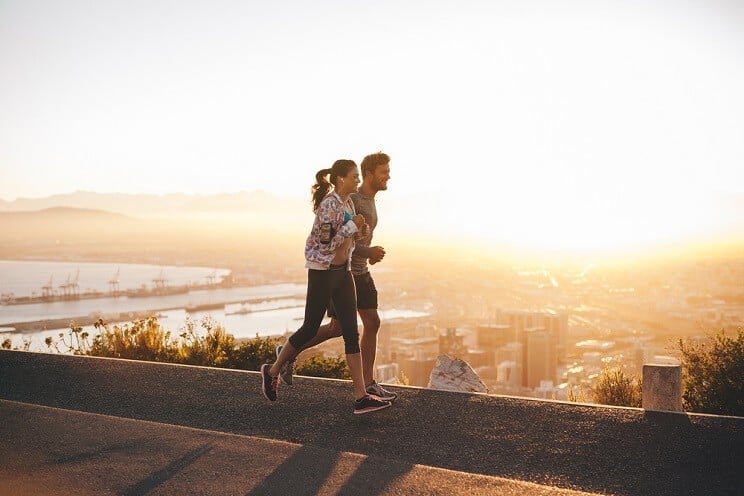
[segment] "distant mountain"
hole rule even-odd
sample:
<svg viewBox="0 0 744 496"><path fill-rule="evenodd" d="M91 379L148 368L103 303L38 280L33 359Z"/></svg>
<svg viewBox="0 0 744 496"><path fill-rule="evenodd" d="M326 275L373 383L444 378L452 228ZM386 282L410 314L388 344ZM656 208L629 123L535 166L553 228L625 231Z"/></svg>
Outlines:
<svg viewBox="0 0 744 496"><path fill-rule="evenodd" d="M94 209L67 207L51 207L33 211L22 211L0 212L0 216L4 219L40 219L49 220L70 218L78 220L81 219L104 219L110 221L120 220L129 218L126 215Z"/></svg>
<svg viewBox="0 0 744 496"><path fill-rule="evenodd" d="M66 207L50 207L34 211L0 212L0 232L4 233L5 240L22 239L58 238L61 234L76 235L87 233L98 233L102 234L114 231L120 232L138 227L145 227L149 222L122 214L93 209Z"/></svg>
<svg viewBox="0 0 744 496"><path fill-rule="evenodd" d="M99 193L82 191L34 199L20 198L13 201L0 200L0 212L40 211L46 209L61 207L96 210L122 214L148 217L161 215L170 216L183 213L204 212L232 212L237 213L256 210L282 212L292 211L298 208L309 209L309 200L282 198L260 190L248 192L227 193L207 195L192 195L181 193L174 193L163 195L147 194Z"/></svg>
<svg viewBox="0 0 744 496"><path fill-rule="evenodd" d="M261 259L279 261L277 266L285 266L288 253L295 257L302 240L286 233L287 221L278 225L286 230L278 233L278 227L267 233L267 223L260 225L261 215L257 207L248 213L244 210L235 215L221 212L164 216L167 208L155 200L152 215L126 214L99 209L62 206L42 208L38 210L0 212L0 259L83 260L92 261L113 260L137 263L159 263L193 265L210 265L219 264L234 267L244 266L247 260ZM187 202L178 206L182 210L189 208ZM275 218L276 212L269 212L268 217ZM218 208L224 208L225 204L218 201ZM25 202L26 207L34 204Z"/></svg>
<svg viewBox="0 0 744 496"><path fill-rule="evenodd" d="M104 242L122 249L155 250L154 246L178 246L186 252L195 252L198 243L244 251L244 242L269 247L278 237L290 239L297 246L302 244L313 219L310 197L281 197L259 190L217 194L195 194L172 193L167 195L78 192L41 198L0 201L0 257L29 253L38 246L74 246L79 250L82 243L89 243L91 248ZM572 255L569 251L554 248L546 237L544 248L525 239L525 228L504 204L494 203L493 211L462 210L462 206L449 201L434 192L405 193L392 191L379 196L377 207L383 227L376 232L374 240L392 253L404 246L459 253L472 250L502 259L513 255L515 258ZM686 251L692 246L726 246L731 251L740 250L744 239L744 193L730 192L699 199L701 215L691 226L695 230L646 246L648 252ZM543 218L533 218L532 230L540 230ZM567 219L568 228L576 225L575 220ZM575 256L585 257L587 252L579 250ZM623 249L618 249L618 256L627 256ZM474 220L474 215L483 215L484 219ZM572 232L566 231L569 240Z"/></svg>

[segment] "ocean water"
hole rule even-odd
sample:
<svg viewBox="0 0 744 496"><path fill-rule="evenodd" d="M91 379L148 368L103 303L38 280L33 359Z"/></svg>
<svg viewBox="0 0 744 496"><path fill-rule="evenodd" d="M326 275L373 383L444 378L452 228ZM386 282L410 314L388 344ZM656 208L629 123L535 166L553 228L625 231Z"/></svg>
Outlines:
<svg viewBox="0 0 744 496"><path fill-rule="evenodd" d="M43 293L43 287L48 286L58 293L62 292L61 286L76 280L80 293L93 291L108 292L110 288L109 281L117 279L120 290L138 289L144 286L149 288L153 286L155 279L162 279L170 286L180 286L190 284L205 284L211 280L218 282L231 272L227 269L210 267L185 267L164 265L75 262L25 261L0 260L0 294L13 294L17 297L39 295Z"/></svg>
<svg viewBox="0 0 744 496"><path fill-rule="evenodd" d="M11 323L38 321L48 319L71 319L82 316L100 315L108 322L130 323L129 313L146 311L158 316L161 325L175 335L191 321L199 327L203 319L209 319L223 326L227 332L238 338L251 338L257 336L271 336L294 332L303 322L306 284L280 283L258 286L196 290L181 294L130 298L126 296L44 302L19 305L0 305L0 341L10 338L14 346L21 347L24 340L30 340L30 349L34 351L46 351L45 338L51 337L58 341L60 334L69 335L70 325L31 332L16 332ZM180 285L192 282L204 283L210 274L227 275L228 270L203 267L184 267L126 264L110 264L0 261L0 280L3 293L12 292L18 295L29 295L42 285L58 275L66 282L68 273L78 277L79 287L90 287L104 292L108 291L108 282L118 270L121 290L151 285L151 279L167 276L170 285ZM429 314L417 310L399 309L381 309L380 314L383 320L422 317ZM195 305L212 305L218 307L192 313L187 313L186 308ZM93 335L97 332L93 326L83 326L83 330Z"/></svg>

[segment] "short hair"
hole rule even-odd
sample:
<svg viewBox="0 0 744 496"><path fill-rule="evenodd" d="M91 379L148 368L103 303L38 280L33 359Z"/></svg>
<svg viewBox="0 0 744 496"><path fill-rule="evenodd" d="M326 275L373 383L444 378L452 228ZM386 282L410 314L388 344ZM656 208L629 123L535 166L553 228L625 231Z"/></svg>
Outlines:
<svg viewBox="0 0 744 496"><path fill-rule="evenodd" d="M380 151L375 153L368 155L362 160L361 164L361 168L362 176L364 177L366 173L373 174L378 166L390 163L390 157L386 154Z"/></svg>

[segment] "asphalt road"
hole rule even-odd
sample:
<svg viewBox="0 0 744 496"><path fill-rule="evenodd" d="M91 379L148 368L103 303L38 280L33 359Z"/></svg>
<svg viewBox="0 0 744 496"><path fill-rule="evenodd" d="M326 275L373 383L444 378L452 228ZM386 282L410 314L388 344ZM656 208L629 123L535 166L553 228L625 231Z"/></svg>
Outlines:
<svg viewBox="0 0 744 496"><path fill-rule="evenodd" d="M47 461L54 458L53 435L73 441L66 456L86 460L90 452L118 453L106 443L123 446L122 450L140 450L157 459L124 478L111 494L125 494L139 483L143 494L180 494L158 490L182 480L183 469L171 479L163 466L206 459L216 448L220 462L208 466L213 479L237 491L210 492L206 487L190 494L427 494L569 494L573 491L622 495L744 495L744 418L655 412L413 388L393 387L401 395L392 408L364 416L353 416L349 382L298 377L293 386L282 386L277 403L267 402L260 393L259 373L96 358L0 351L0 400L0 429L3 458L0 474L4 479L19 461L10 454L22 451L31 438L37 444L26 457ZM92 459L79 477L101 477ZM124 460L108 457L109 473ZM200 487L204 477L194 477L193 488ZM33 408L29 405L44 405L55 409ZM236 471L244 475L236 483Z"/></svg>

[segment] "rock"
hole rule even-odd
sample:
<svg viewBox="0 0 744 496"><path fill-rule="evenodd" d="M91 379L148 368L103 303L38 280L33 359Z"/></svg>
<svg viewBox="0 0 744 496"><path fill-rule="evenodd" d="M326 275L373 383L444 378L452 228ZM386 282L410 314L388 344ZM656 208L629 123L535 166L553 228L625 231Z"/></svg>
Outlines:
<svg viewBox="0 0 744 496"><path fill-rule="evenodd" d="M468 363L458 358L452 358L446 355L440 355L431 373L428 387L432 389L454 391L489 393L486 386Z"/></svg>

